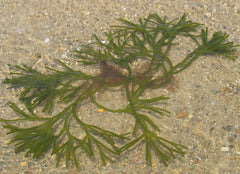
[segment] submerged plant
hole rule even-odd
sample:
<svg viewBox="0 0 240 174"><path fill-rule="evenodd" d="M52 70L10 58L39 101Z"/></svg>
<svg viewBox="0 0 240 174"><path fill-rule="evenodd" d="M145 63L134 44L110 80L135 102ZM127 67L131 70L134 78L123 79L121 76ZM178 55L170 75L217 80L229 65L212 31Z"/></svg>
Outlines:
<svg viewBox="0 0 240 174"><path fill-rule="evenodd" d="M175 154L184 154L186 147L161 137L159 126L151 119L151 115L158 116L169 115L170 112L160 107L162 102L168 99L166 96L158 96L151 98L143 98L146 90L161 88L172 79L174 75L180 72L189 66L200 56L208 54L218 54L230 59L235 60L236 56L234 48L238 46L231 42L227 42L228 34L220 32L215 32L211 38L208 37L208 28L204 29L198 30L201 24L186 20L185 14L179 19L168 21L166 17L162 18L155 14L151 14L145 19L140 18L137 24L131 22L120 18L119 21L123 24L118 26L113 26L113 30L105 34L107 42L102 42L100 38L95 35L96 43L85 46L76 52L77 61L87 66L92 66L101 70L95 75L88 74L80 70L75 70L65 64L63 61L57 60L65 70L58 70L48 67L52 73L44 74L26 65L14 67L19 71L12 73L13 78L6 78L4 82L11 85L10 88L23 88L19 98L24 104L26 108L25 110L20 109L15 103L10 102L10 107L19 114L19 119L9 120L2 118L0 121L4 123L3 127L9 130L8 134L14 134L12 141L9 143L14 143L16 152L27 151L26 155L31 154L35 157L38 157L50 150L52 155L56 155L58 165L61 158L65 158L67 167L71 159L78 168L79 153L84 152L90 157L97 153L104 165L108 161L112 161L113 159L141 142L145 144L146 161L150 166L152 162L152 153L154 152L166 166L170 158L176 158ZM134 117L135 121L132 131L121 134L104 129L95 125L85 123L78 115L79 111L78 108L86 101L91 102L100 108L108 112L117 113L125 113ZM117 109L108 108L96 100L97 91L108 90L119 87L125 92L128 103L123 108ZM170 50L179 43L174 42L178 36L189 38L196 45L194 49L178 62L174 65L169 54ZM42 115L50 113L54 110L54 104L61 102L66 106L58 114L47 116L40 116L36 114L36 108L42 108ZM79 137L74 133L69 130L73 120L84 133L84 137ZM25 128L24 126L19 127L13 122L22 123L26 121L33 123L37 126ZM142 66L140 69L133 66L136 61L142 62ZM196 33L200 30L200 34Z"/></svg>

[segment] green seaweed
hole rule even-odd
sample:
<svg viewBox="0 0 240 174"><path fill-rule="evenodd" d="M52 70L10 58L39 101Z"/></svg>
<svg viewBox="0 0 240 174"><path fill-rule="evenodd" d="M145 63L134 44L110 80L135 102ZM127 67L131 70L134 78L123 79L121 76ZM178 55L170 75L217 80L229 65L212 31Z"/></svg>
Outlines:
<svg viewBox="0 0 240 174"><path fill-rule="evenodd" d="M24 104L26 108L25 110L20 109L15 103L9 102L10 107L21 116L17 119L9 120L2 118L0 121L4 123L3 127L9 130L8 134L14 134L13 140L9 142L14 144L16 152L26 151L26 155L32 154L32 158L36 158L46 153L51 149L51 154L56 155L58 167L61 158L65 158L66 166L69 166L69 162L72 160L77 168L79 166L78 162L79 156L78 150L85 153L90 157L94 157L97 153L104 165L128 150L143 142L145 146L146 162L151 165L153 151L166 166L169 160L176 158L176 154L185 154L184 150L187 149L184 145L178 144L159 136L161 131L156 123L151 119L151 115L158 116L170 115L170 112L161 107L161 103L166 101L168 98L164 96L158 96L151 98L144 98L143 96L147 89L163 88L165 84L171 81L174 75L182 71L189 66L199 57L209 54L217 54L233 60L237 59L235 47L239 47L232 42L227 42L228 34L219 31L214 33L210 40L208 34L208 28L203 29L199 29L202 24L186 20L185 14L181 17L167 22L167 17L162 18L155 14L151 14L145 19L140 18L136 24L124 19L118 19L121 25L117 26L112 26L112 30L105 34L106 42L102 42L100 38L95 35L95 43L82 46L82 49L75 51L76 55L76 60L86 66L99 67L100 72L95 75L91 75L79 70L75 70L68 66L60 60L56 60L65 70L58 70L48 67L50 73L44 74L26 65L16 66L17 72L11 73L13 78L6 78L4 83L12 85L9 88L22 88L19 98ZM100 108L112 113L125 113L134 117L135 123L131 132L120 134L104 129L95 125L85 123L78 115L78 107L87 101L91 102ZM124 108L118 109L111 109L97 102L96 97L97 92L103 90L110 90L119 86L125 92L128 103ZM196 46L186 57L174 65L169 54L172 48L179 43L174 42L178 36L189 38ZM42 108L42 115L52 113L55 104L63 103L67 106L57 114L50 116L38 116L35 111L38 108ZM83 138L76 137L69 129L73 119L85 134ZM38 125L27 128L15 126L14 123L24 124L27 120L31 123L40 122ZM145 61L144 66L140 72L133 68L134 61ZM78 86L73 84L78 81ZM60 131L56 131L59 127Z"/></svg>

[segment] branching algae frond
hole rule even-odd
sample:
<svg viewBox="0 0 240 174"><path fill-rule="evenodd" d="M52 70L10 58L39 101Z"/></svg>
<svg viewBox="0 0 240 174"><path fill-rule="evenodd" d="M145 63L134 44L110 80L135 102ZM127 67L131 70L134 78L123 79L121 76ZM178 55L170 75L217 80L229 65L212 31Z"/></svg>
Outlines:
<svg viewBox="0 0 240 174"><path fill-rule="evenodd" d="M210 39L208 35L208 28L200 29L201 24L186 20L185 14L179 19L175 19L171 21L167 21L166 17L162 18L155 14L151 14L145 19L140 18L137 24L131 22L124 19L119 19L122 25L116 26L112 26L113 30L105 34L107 42L103 42L95 35L96 42L92 45L84 45L82 49L76 52L77 61L87 66L98 67L101 71L95 75L91 75L79 70L74 70L61 61L57 60L65 70L59 70L48 68L52 73L44 74L26 65L14 67L19 71L10 74L14 75L11 79L7 78L4 82L11 85L10 88L24 88L20 94L20 99L26 107L25 111L20 109L15 103L10 102L10 107L19 114L19 118L14 120L8 120L1 118L0 122L4 122L4 128L9 129L8 134L14 134L13 139L9 142L14 144L16 152L26 151L26 155L32 154L34 158L42 155L51 150L51 154L56 156L58 165L61 158L65 158L67 167L72 160L78 168L80 155L79 152L85 152L89 157L93 156L97 153L104 165L126 151L137 145L141 142L145 144L146 161L150 166L152 162L152 153L154 152L165 165L172 158L176 158L175 154L184 154L185 146L170 141L159 136L160 130L158 126L150 118L151 114L161 116L171 113L160 107L160 103L168 99L166 96L157 96L153 98L143 98L143 94L149 89L161 88L173 78L173 75L182 71L193 63L198 57L208 54L217 54L233 60L237 58L235 52L236 45L232 42L227 42L228 34L216 31ZM88 101L92 103L108 112L117 113L126 113L134 117L135 121L132 131L121 134L116 133L91 124L85 123L78 115L77 110L82 103ZM116 87L119 87L124 90L128 101L127 105L123 108L113 110L96 101L96 93L101 90L109 90ZM177 36L185 37L192 41L197 47L179 62L174 65L169 54L170 50L179 43L174 42ZM35 111L38 108L42 108L42 112L47 114L53 111L54 104L58 102L62 102L66 104L65 108L55 115L46 117L38 116ZM73 120L77 123L86 136L80 138L74 135L68 128ZM23 123L28 120L33 123L40 122L38 125L26 128L17 126L13 124L14 122ZM136 69L133 65L135 61L144 62L142 69ZM60 131L56 131L60 124L62 124ZM79 82L77 86L73 83ZM200 34L196 34L199 30Z"/></svg>

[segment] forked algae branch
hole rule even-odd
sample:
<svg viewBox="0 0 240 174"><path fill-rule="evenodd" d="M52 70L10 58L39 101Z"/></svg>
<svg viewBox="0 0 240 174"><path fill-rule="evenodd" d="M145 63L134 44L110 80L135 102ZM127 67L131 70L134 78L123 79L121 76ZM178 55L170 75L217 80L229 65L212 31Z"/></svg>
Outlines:
<svg viewBox="0 0 240 174"><path fill-rule="evenodd" d="M10 107L18 114L19 118L11 120L0 118L4 128L9 130L8 134L14 134L10 143L14 144L16 153L23 151L35 158L50 152L57 157L57 167L61 159L65 159L66 167L72 162L78 167L82 152L91 158L98 155L104 165L108 161L112 161L131 148L144 144L145 148L145 160L151 166L153 152L167 166L168 161L180 155L184 154L187 150L186 146L171 141L160 136L161 131L158 125L151 119L153 115L158 118L167 115L171 115L169 111L161 107L163 102L167 102L168 97L162 95L151 98L145 98L146 90L162 88L173 79L174 75L179 73L189 66L198 58L207 55L220 55L233 60L237 58L235 48L239 46L227 40L228 34L219 31L208 37L208 28L201 28L202 24L187 20L185 14L180 18L168 21L166 17L162 18L155 14L151 14L146 18L140 18L136 24L122 18L118 19L120 25L112 26L112 30L105 34L106 43L95 34L95 43L83 45L81 49L75 51L76 57L73 61L79 62L83 65L99 69L99 73L93 75L80 70L74 70L62 61L56 60L63 68L60 70L47 67L50 73L43 73L27 65L15 66L16 72L11 73L12 77L5 79L4 83L10 84L10 88L21 88L22 90L19 96L20 101L25 105L25 109L21 109L16 103L9 102ZM135 120L131 132L120 134L86 122L79 117L79 109L85 102L90 102L102 110L112 113L123 113L132 116ZM98 91L117 89L123 90L128 103L122 108L114 109L101 104L96 98ZM195 48L174 64L169 51L177 47L177 37L184 37L193 42ZM79 130L85 134L81 137L77 136L70 129L73 122L78 125ZM64 108L57 113L53 108L60 103L64 104ZM141 62L141 68L134 67L135 62ZM24 128L26 122L35 126ZM42 113L35 112L40 108Z"/></svg>

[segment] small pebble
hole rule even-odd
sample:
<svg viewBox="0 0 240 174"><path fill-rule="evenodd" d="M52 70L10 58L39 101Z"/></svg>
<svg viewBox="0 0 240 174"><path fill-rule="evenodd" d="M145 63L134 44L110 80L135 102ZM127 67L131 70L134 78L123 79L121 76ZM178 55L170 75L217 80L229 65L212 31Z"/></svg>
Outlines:
<svg viewBox="0 0 240 174"><path fill-rule="evenodd" d="M231 149L228 147L221 147L220 151L225 152L227 152Z"/></svg>
<svg viewBox="0 0 240 174"><path fill-rule="evenodd" d="M103 111L104 113L104 109L98 109L98 112L102 113Z"/></svg>
<svg viewBox="0 0 240 174"><path fill-rule="evenodd" d="M191 114L187 117L192 118L194 116Z"/></svg>
<svg viewBox="0 0 240 174"><path fill-rule="evenodd" d="M23 167L27 165L27 162L21 162L21 166Z"/></svg>
<svg viewBox="0 0 240 174"><path fill-rule="evenodd" d="M45 41L45 43L48 43L50 39L48 38L46 38Z"/></svg>
<svg viewBox="0 0 240 174"><path fill-rule="evenodd" d="M186 116L187 116L187 112L183 109L180 109L177 114L176 118L182 118Z"/></svg>

